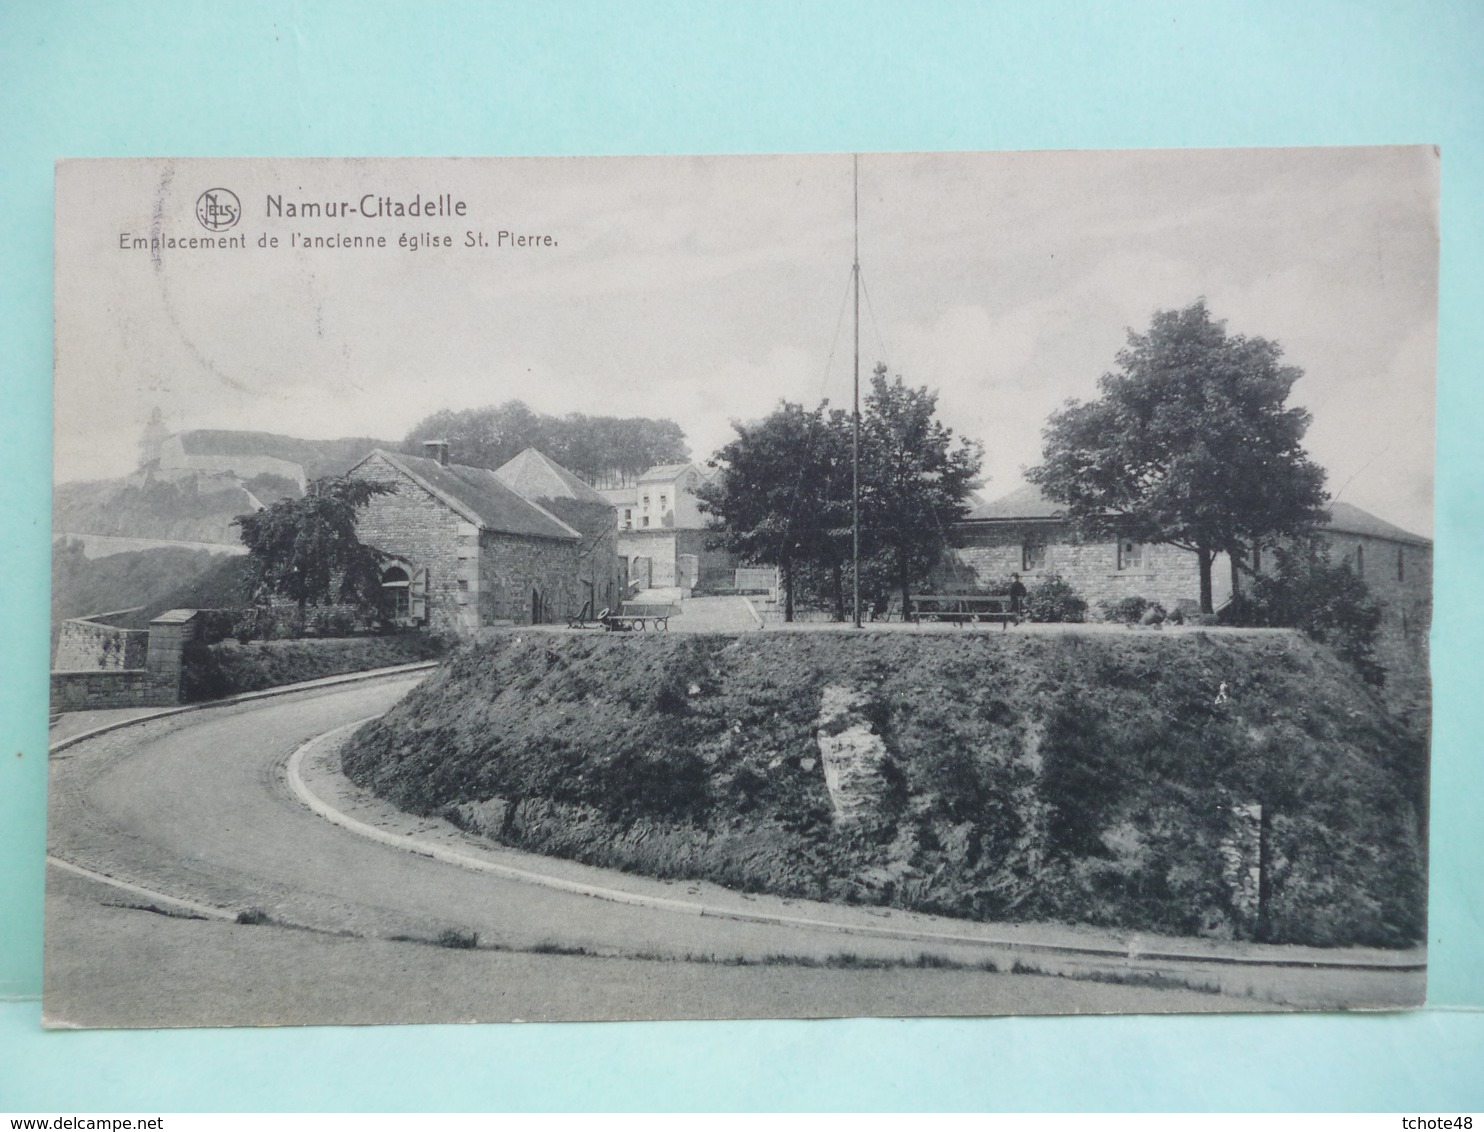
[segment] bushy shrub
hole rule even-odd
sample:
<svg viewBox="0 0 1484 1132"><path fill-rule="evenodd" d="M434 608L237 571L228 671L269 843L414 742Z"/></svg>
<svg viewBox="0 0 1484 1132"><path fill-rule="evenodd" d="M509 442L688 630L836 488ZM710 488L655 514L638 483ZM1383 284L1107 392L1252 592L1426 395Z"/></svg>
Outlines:
<svg viewBox="0 0 1484 1132"><path fill-rule="evenodd" d="M1275 550L1275 571L1254 577L1249 594L1235 596L1223 609L1220 617L1225 624L1296 628L1331 648L1358 671L1367 682L1378 686L1384 683L1384 672L1374 656L1374 644L1383 614L1362 579L1345 563L1331 563L1328 547L1321 539Z"/></svg>
<svg viewBox="0 0 1484 1132"><path fill-rule="evenodd" d="M244 644L229 639L211 646L199 641L189 643L183 651L182 698L190 703L330 676L433 659L447 651L447 642L438 637L418 632L347 638L255 641Z"/></svg>
<svg viewBox="0 0 1484 1132"><path fill-rule="evenodd" d="M199 639L208 644L214 643L235 635L235 629L241 611L232 609L203 609L197 611L197 619L199 626Z"/></svg>
<svg viewBox="0 0 1484 1132"><path fill-rule="evenodd" d="M287 640L305 637L330 638L345 637L381 628L384 624L374 614L346 604L309 606L301 626L297 607L288 604L276 603L271 605L260 605L234 612L230 628L219 637L231 636L244 644L252 640L264 641Z"/></svg>
<svg viewBox="0 0 1484 1132"><path fill-rule="evenodd" d="M294 638L302 635L298 624L296 611L288 608L259 605L241 611L233 624L231 636L244 645L251 641L268 641Z"/></svg>
<svg viewBox="0 0 1484 1132"><path fill-rule="evenodd" d="M343 637L354 633L362 625L362 620L353 609L343 605L315 607L310 613L306 630L310 634L322 637Z"/></svg>
<svg viewBox="0 0 1484 1132"><path fill-rule="evenodd" d="M1111 601L1106 600L1099 602L1099 614L1102 621L1126 624L1138 624L1148 610L1157 607L1162 617L1164 612L1162 607L1139 595L1134 595Z"/></svg>
<svg viewBox="0 0 1484 1132"><path fill-rule="evenodd" d="M1062 622L1079 623L1085 620L1088 604L1060 575L1049 575L1027 589L1024 607L1026 618L1033 622Z"/></svg>

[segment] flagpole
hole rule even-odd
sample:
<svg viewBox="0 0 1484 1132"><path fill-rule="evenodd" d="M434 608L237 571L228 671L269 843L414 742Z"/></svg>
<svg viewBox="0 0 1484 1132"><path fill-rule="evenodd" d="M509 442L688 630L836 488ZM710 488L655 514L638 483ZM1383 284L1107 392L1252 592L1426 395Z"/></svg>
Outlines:
<svg viewBox="0 0 1484 1132"><path fill-rule="evenodd" d="M862 628L859 576L859 483L860 413L860 274L859 251L858 155L853 155L853 195L854 249L852 274L854 294L854 371L853 394L852 477L852 569L854 628Z"/></svg>

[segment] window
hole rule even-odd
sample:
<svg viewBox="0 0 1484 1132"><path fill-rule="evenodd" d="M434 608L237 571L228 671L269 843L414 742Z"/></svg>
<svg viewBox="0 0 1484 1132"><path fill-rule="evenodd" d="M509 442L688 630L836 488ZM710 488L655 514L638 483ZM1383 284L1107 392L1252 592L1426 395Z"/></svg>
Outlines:
<svg viewBox="0 0 1484 1132"><path fill-rule="evenodd" d="M1043 569L1045 565L1046 548L1044 543L1028 541L1022 545L1022 571L1030 571Z"/></svg>
<svg viewBox="0 0 1484 1132"><path fill-rule="evenodd" d="M404 619L410 617L411 580L406 570L393 565L383 573L381 586L387 598L390 615L396 619Z"/></svg>
<svg viewBox="0 0 1484 1132"><path fill-rule="evenodd" d="M1357 545L1355 552L1355 572L1357 577L1364 578L1364 550L1363 545Z"/></svg>
<svg viewBox="0 0 1484 1132"><path fill-rule="evenodd" d="M650 516L646 515L642 517L642 527L650 527Z"/></svg>
<svg viewBox="0 0 1484 1132"><path fill-rule="evenodd" d="M1117 570L1125 570L1140 569L1144 566L1145 548L1143 544L1127 540L1120 540L1118 544L1117 563Z"/></svg>
<svg viewBox="0 0 1484 1132"><path fill-rule="evenodd" d="M1402 582L1405 580L1404 561L1404 548L1398 547L1397 551L1396 566L1396 577L1398 582Z"/></svg>
<svg viewBox="0 0 1484 1132"><path fill-rule="evenodd" d="M642 508L647 511L650 506L650 498L647 494L642 497Z"/></svg>
<svg viewBox="0 0 1484 1132"><path fill-rule="evenodd" d="M668 504L667 496L664 494L659 495L659 509L661 513L665 512L667 510Z"/></svg>
<svg viewBox="0 0 1484 1132"><path fill-rule="evenodd" d="M1252 554L1252 571L1255 575L1261 572L1262 566L1261 547L1254 547Z"/></svg>
<svg viewBox="0 0 1484 1132"><path fill-rule="evenodd" d="M625 508L623 512L623 529L633 529L633 512L631 508Z"/></svg>

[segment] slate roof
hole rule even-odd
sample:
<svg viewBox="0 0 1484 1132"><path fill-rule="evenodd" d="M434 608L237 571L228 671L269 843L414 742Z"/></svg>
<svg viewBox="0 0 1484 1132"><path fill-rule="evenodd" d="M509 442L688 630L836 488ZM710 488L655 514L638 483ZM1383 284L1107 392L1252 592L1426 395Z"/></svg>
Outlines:
<svg viewBox="0 0 1484 1132"><path fill-rule="evenodd" d="M1062 506L1047 499L1037 485L1025 485L1001 497L984 503L972 509L966 517L967 520L1046 519L1059 518L1062 512Z"/></svg>
<svg viewBox="0 0 1484 1132"><path fill-rule="evenodd" d="M457 464L441 465L436 460L377 449L370 455L382 457L469 521L486 530L502 533L563 540L581 539L576 530L536 503L523 497L499 479L493 470Z"/></svg>
<svg viewBox="0 0 1484 1132"><path fill-rule="evenodd" d="M500 481L527 500L574 500L578 502L610 506L610 501L573 473L531 446L492 472Z"/></svg>
<svg viewBox="0 0 1484 1132"><path fill-rule="evenodd" d="M965 521L1019 521L1052 520L1062 517L1062 505L1048 500L1037 485L1025 485L1001 497L980 505L969 512ZM1423 547L1431 547L1431 540L1406 531L1346 502L1336 501L1330 504L1331 519L1324 528L1330 532L1363 535Z"/></svg>
<svg viewBox="0 0 1484 1132"><path fill-rule="evenodd" d="M651 467L640 476L637 482L672 482L688 469L696 467L691 461L673 464L659 465ZM695 470L704 477L704 473L700 473L699 467Z"/></svg>
<svg viewBox="0 0 1484 1132"><path fill-rule="evenodd" d="M1411 533L1373 515L1354 505L1341 501L1335 501L1330 504L1331 518L1326 529L1333 532L1355 534L1389 540L1421 547L1431 547L1431 540Z"/></svg>

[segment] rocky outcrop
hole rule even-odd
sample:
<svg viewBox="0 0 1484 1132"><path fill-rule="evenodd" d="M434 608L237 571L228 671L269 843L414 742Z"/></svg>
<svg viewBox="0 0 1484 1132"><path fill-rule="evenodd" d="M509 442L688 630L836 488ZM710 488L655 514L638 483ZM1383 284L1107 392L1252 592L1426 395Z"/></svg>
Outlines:
<svg viewBox="0 0 1484 1132"><path fill-rule="evenodd" d="M888 780L883 772L889 760L886 744L865 712L870 698L863 692L842 685L826 685L822 691L817 737L825 781L833 807L835 822L851 822L881 812L888 790Z"/></svg>

